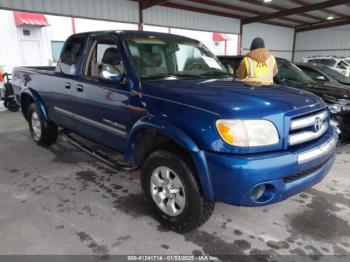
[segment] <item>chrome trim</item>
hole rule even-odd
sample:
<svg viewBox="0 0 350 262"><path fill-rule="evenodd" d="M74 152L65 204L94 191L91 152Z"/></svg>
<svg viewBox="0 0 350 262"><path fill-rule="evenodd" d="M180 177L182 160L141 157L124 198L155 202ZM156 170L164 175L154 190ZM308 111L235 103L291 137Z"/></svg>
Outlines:
<svg viewBox="0 0 350 262"><path fill-rule="evenodd" d="M74 114L69 111L63 109L58 107L54 107L54 110L59 113L61 114L69 117L74 118Z"/></svg>
<svg viewBox="0 0 350 262"><path fill-rule="evenodd" d="M325 122L321 129L317 132L309 131L305 131L298 133L290 135L289 140L289 145L294 145L303 143L317 138L321 136L327 131L328 127L329 127L328 122Z"/></svg>
<svg viewBox="0 0 350 262"><path fill-rule="evenodd" d="M322 112L312 115L311 115L294 120L292 120L291 126L291 130L295 130L303 128L314 125L315 122L317 118L320 118L322 120L326 120L328 116L328 111L322 111Z"/></svg>
<svg viewBox="0 0 350 262"><path fill-rule="evenodd" d="M64 109L58 107L54 107L54 110L57 112L74 119L84 123L88 125L93 126L97 128L105 130L105 131L113 133L124 138L128 137L127 136L127 132L117 129L111 126L106 125L101 123L82 116L71 112Z"/></svg>
<svg viewBox="0 0 350 262"><path fill-rule="evenodd" d="M333 137L331 140L320 146L319 146L312 150L298 155L298 164L302 164L319 158L328 154L333 150L335 149L336 145L336 138Z"/></svg>

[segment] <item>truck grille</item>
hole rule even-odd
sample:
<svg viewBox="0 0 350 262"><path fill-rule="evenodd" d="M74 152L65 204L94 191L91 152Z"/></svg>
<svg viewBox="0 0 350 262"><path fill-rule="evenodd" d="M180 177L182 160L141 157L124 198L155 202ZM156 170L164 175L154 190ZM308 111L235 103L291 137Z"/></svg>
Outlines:
<svg viewBox="0 0 350 262"><path fill-rule="evenodd" d="M305 116L298 117L291 120L290 130L288 144L290 146L296 145L316 139L323 135L327 131L329 126L328 119L328 113L327 109L322 111Z"/></svg>
<svg viewBox="0 0 350 262"><path fill-rule="evenodd" d="M328 163L328 161L333 157L331 157L323 161L317 165L313 167L298 173L283 178L283 182L287 184L295 181L310 175L314 173L320 169Z"/></svg>

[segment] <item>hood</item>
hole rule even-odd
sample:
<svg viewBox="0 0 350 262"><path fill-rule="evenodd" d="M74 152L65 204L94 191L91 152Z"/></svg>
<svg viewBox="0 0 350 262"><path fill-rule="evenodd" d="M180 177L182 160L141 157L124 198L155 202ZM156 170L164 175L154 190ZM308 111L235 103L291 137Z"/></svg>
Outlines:
<svg viewBox="0 0 350 262"><path fill-rule="evenodd" d="M332 103L336 102L338 100L350 100L350 91L349 87L343 86L343 85L336 82L328 82L324 83L313 83L301 86L298 86L298 88L314 93L316 95L321 97L325 102Z"/></svg>
<svg viewBox="0 0 350 262"><path fill-rule="evenodd" d="M260 48L253 50L246 54L246 56L250 58L259 63L263 64L268 60L271 55L271 53L265 48Z"/></svg>
<svg viewBox="0 0 350 262"><path fill-rule="evenodd" d="M307 92L292 88L277 85L265 86L251 86L235 79L231 78L224 79L194 80L153 80L143 82L143 86L144 102L149 98L156 98L160 101L170 101L182 106L192 107L224 117L240 116L245 117L265 117L281 113L285 114L290 111L308 107L324 106L323 102L317 97Z"/></svg>

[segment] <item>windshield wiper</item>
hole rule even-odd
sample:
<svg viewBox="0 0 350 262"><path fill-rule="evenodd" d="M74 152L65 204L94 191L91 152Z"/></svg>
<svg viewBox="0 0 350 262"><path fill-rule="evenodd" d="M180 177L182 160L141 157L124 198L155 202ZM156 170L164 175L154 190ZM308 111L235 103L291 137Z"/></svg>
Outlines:
<svg viewBox="0 0 350 262"><path fill-rule="evenodd" d="M143 76L140 77L143 79L158 79L167 78L173 76L172 74L156 74L158 75Z"/></svg>
<svg viewBox="0 0 350 262"><path fill-rule="evenodd" d="M181 73L175 73L177 74L173 74L173 76L178 77L189 77L200 78L204 77L200 74L198 75L199 74L195 74Z"/></svg>
<svg viewBox="0 0 350 262"><path fill-rule="evenodd" d="M201 75L189 74L181 73L177 73L171 74L173 73L169 73L167 74L162 74L147 76L142 77L142 79L148 79L146 80L155 79L159 79L172 77L176 77L176 78L180 77L184 77L199 78L203 78L203 76Z"/></svg>
<svg viewBox="0 0 350 262"><path fill-rule="evenodd" d="M225 76L223 75L230 76L234 76L230 73L218 71L208 71L210 72L206 72L199 75L202 76Z"/></svg>

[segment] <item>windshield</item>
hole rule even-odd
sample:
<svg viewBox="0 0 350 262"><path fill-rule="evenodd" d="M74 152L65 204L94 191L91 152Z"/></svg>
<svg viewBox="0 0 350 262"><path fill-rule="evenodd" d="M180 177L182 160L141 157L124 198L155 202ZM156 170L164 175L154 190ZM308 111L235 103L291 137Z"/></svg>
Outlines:
<svg viewBox="0 0 350 262"><path fill-rule="evenodd" d="M339 72L332 69L326 66L317 66L318 69L328 75L333 78L337 81L346 83L350 83L350 78L348 77L347 77Z"/></svg>
<svg viewBox="0 0 350 262"><path fill-rule="evenodd" d="M286 60L282 59L278 59L277 61L278 69L279 70L277 75L275 78L276 82L279 84L287 85L292 86L298 86L313 83L315 83L315 81L294 64Z"/></svg>
<svg viewBox="0 0 350 262"><path fill-rule="evenodd" d="M173 76L178 77L193 77L220 76L225 76L229 74L226 69L212 53L202 44L196 41L184 39L174 40L168 37L162 37L158 38L150 37L137 37L128 39L128 46L137 70L141 78L154 78L169 77Z"/></svg>

